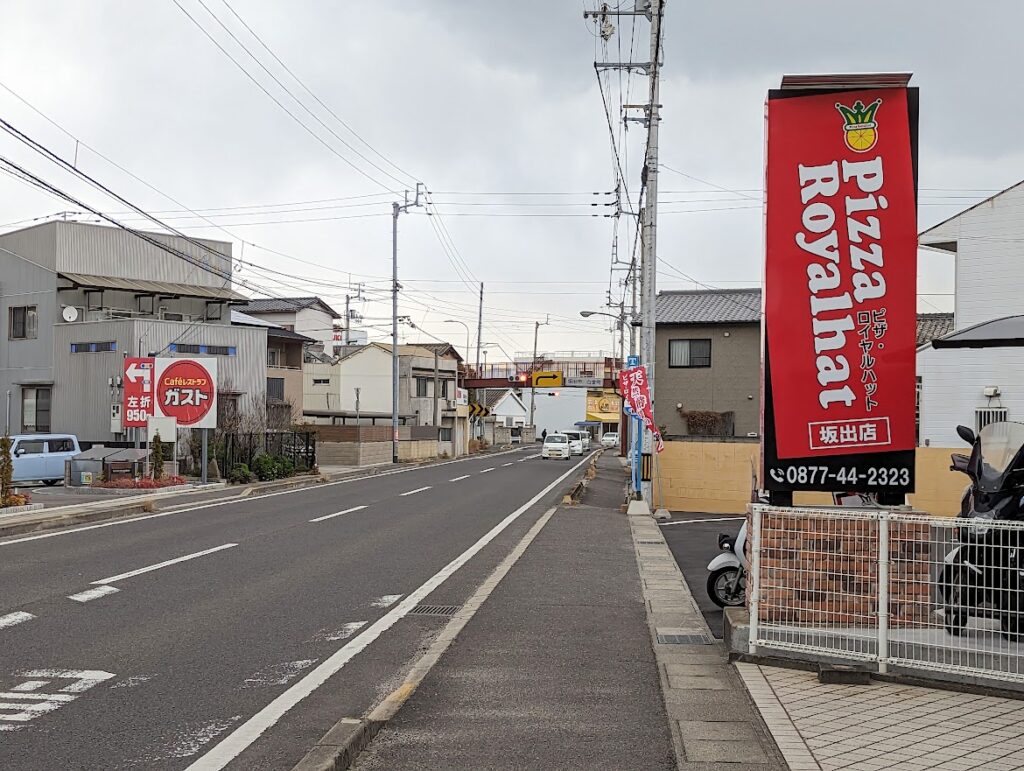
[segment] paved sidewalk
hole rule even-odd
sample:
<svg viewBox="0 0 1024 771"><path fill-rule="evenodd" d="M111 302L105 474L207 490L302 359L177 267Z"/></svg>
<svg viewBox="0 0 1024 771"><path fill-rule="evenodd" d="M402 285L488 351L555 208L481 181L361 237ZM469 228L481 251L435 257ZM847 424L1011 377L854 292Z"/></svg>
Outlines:
<svg viewBox="0 0 1024 771"><path fill-rule="evenodd" d="M664 708L628 522L618 509L622 496L621 468L616 458L601 457L598 477L592 480L580 506L560 506L401 709L353 765L360 771L399 771L415 769L549 769L667 771L676 767L669 724Z"/></svg>
<svg viewBox="0 0 1024 771"><path fill-rule="evenodd" d="M740 663L736 665L792 769L801 771L843 769L854 771L932 771L967 771L974 769L1005 771L1024 768L1024 701L905 685L875 682L869 685L822 685L813 672Z"/></svg>

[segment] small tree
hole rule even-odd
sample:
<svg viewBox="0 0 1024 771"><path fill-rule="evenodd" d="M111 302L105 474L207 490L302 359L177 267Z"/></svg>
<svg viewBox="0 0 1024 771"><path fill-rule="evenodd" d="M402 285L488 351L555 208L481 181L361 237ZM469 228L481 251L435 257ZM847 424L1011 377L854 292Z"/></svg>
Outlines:
<svg viewBox="0 0 1024 771"><path fill-rule="evenodd" d="M11 453L12 442L9 436L5 435L0 439L0 506L4 505L12 493L13 465Z"/></svg>
<svg viewBox="0 0 1024 771"><path fill-rule="evenodd" d="M163 477L164 471L164 452L163 443L158 432L156 433L152 443L152 476L154 480L159 480Z"/></svg>

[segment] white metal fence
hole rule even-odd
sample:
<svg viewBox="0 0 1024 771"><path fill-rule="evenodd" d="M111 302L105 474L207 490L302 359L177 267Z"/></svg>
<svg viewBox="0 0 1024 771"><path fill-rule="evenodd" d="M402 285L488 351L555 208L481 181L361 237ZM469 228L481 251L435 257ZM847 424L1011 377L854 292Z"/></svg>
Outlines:
<svg viewBox="0 0 1024 771"><path fill-rule="evenodd" d="M750 506L750 653L766 648L812 653L830 658L875 663L882 673L893 667L934 670L1024 683L1024 550L1024 523L956 519L885 510L798 509L757 504Z"/></svg>

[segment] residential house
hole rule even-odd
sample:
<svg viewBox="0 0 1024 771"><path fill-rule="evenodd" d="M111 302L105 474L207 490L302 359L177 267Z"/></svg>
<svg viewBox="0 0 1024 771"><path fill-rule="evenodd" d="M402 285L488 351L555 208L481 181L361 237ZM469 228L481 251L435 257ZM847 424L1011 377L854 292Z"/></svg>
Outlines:
<svg viewBox="0 0 1024 771"><path fill-rule="evenodd" d="M121 402L120 380L125 356L158 354L167 357L217 357L221 407L238 408L251 400L262 411L267 372L267 333L265 328L234 326L230 323L230 308L248 300L232 288L231 243L146 232L143 238L122 229L68 221L52 221L0 235L0 394L10 393L10 432L68 432L87 442L126 440L129 436L111 410Z"/></svg>
<svg viewBox="0 0 1024 771"><path fill-rule="evenodd" d="M661 291L656 301L655 420L664 430L667 437L693 435L757 436L760 428L761 332L761 290L757 288Z"/></svg>
<svg viewBox="0 0 1024 771"><path fill-rule="evenodd" d="M280 430L303 420L304 390L305 385L303 374L305 348L317 342L311 338L289 330L267 321L253 317L233 309L231 315L232 324L265 328L267 332L267 366L266 389L267 425Z"/></svg>
<svg viewBox="0 0 1024 771"><path fill-rule="evenodd" d="M919 347L917 357L920 408L919 443L942 447L960 448L964 446L955 429L960 423L978 429L996 420L1024 421L1024 364L1020 288L1024 280L1024 223L1019 216L1024 200L1023 181L920 233L919 246L936 254L954 256L954 331Z"/></svg>
<svg viewBox="0 0 1024 771"><path fill-rule="evenodd" d="M341 315L320 298L313 296L284 298L254 299L239 307L244 313L313 339L321 346L321 350L329 354L333 352L335 320Z"/></svg>
<svg viewBox="0 0 1024 771"><path fill-rule="evenodd" d="M482 404L489 409L491 416L495 418L500 425L513 429L520 429L529 423L529 411L520 394L511 389L486 389Z"/></svg>

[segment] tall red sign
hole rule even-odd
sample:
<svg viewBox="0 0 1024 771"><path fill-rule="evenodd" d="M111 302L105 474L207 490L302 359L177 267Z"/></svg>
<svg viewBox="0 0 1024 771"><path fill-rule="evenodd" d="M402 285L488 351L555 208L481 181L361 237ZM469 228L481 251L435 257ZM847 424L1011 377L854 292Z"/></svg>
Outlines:
<svg viewBox="0 0 1024 771"><path fill-rule="evenodd" d="M160 410L165 417L175 418L179 426L191 426L201 422L207 415L215 403L215 382L205 367L195 360L182 359L169 364L160 372L156 386L156 398Z"/></svg>
<svg viewBox="0 0 1024 771"><path fill-rule="evenodd" d="M122 425L126 427L147 427L149 417L154 416L154 395L155 359L151 357L133 357L124 359Z"/></svg>
<svg viewBox="0 0 1024 771"><path fill-rule="evenodd" d="M216 428L217 385L216 359L191 359L134 357L124 359L122 425L127 428L148 427L150 417L174 418L178 426L197 428Z"/></svg>
<svg viewBox="0 0 1024 771"><path fill-rule="evenodd" d="M802 94L767 101L765 326L770 368L775 450L779 459L802 458L910 450L915 447L916 197L907 89L898 87Z"/></svg>

